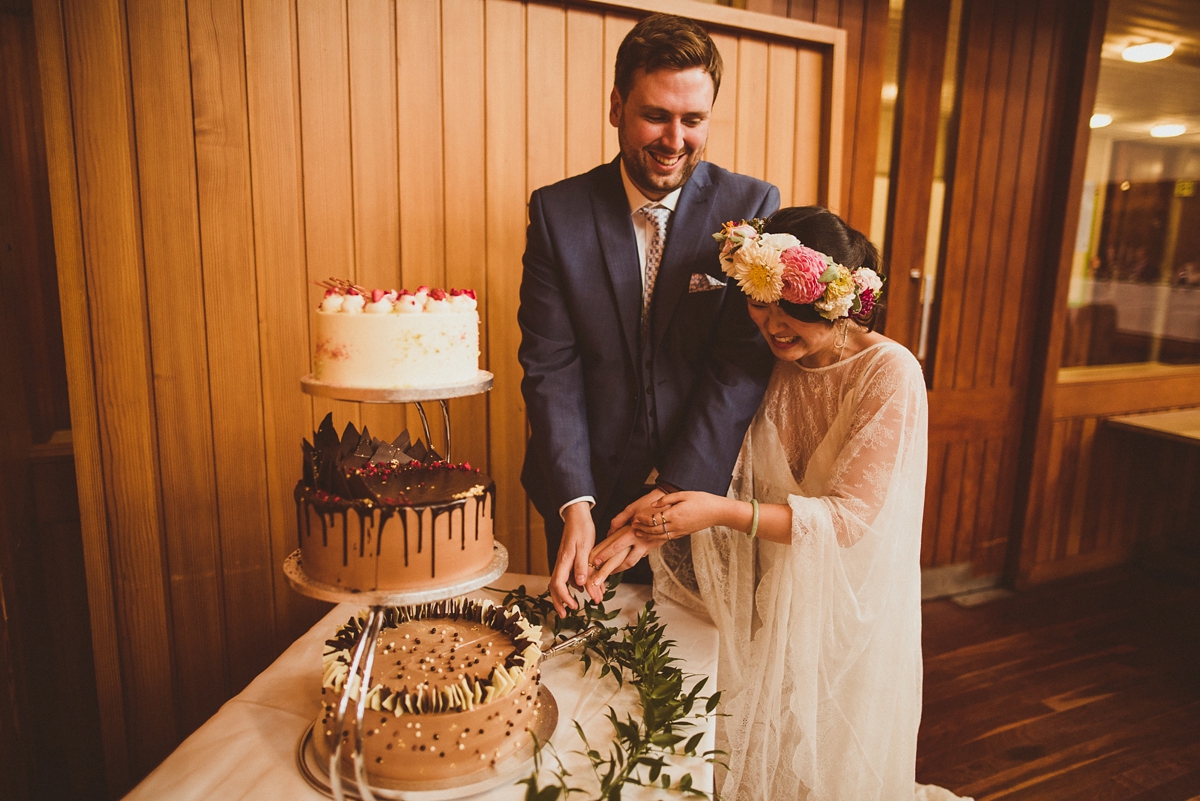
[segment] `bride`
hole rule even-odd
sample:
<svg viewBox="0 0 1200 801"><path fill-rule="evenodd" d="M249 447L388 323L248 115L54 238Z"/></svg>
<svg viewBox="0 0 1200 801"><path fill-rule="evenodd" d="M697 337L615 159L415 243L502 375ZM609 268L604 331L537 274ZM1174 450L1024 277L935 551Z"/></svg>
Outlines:
<svg viewBox="0 0 1200 801"><path fill-rule="evenodd" d="M768 221L726 225L720 233L722 267L747 293L750 313L778 360L769 387L745 438L728 497L683 491L660 498L653 511L635 516L629 509L613 521L611 534L592 551L589 592L596 593L609 575L649 556L656 594L707 611L719 629L721 646L718 674L724 716L718 719L718 747L729 753L719 795L732 799L797 799L839 801L957 798L942 788L915 785L915 761L922 688L919 554L927 459L927 395L920 365L906 348L873 331L874 312L881 293L877 251L866 238L823 207L784 208Z"/></svg>

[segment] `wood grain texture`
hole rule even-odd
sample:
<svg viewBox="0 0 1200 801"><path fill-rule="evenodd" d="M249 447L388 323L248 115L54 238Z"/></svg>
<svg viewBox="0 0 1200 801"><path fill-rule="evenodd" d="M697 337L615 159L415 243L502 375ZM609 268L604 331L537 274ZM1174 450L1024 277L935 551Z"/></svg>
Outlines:
<svg viewBox="0 0 1200 801"><path fill-rule="evenodd" d="M118 641L117 605L111 568L112 550L108 541L107 504L101 460L100 429L92 352L93 344L87 298L87 271L84 260L83 217L80 202L74 131L71 116L71 80L61 2L41 0L33 8L48 154L52 154L47 163L62 314L67 375L71 391L71 423L88 598L106 784L109 795L116 797L130 783L131 772L124 690Z"/></svg>
<svg viewBox="0 0 1200 801"><path fill-rule="evenodd" d="M896 103L887 206L889 224L882 254L889 274L886 332L889 337L911 348L918 344L920 319L920 281L911 278L913 271L923 276L940 118L943 75L951 5L949 0L915 0L904 7L910 21L902 27L898 84L904 88Z"/></svg>
<svg viewBox="0 0 1200 801"><path fill-rule="evenodd" d="M276 613L273 589L276 568L270 557L270 517L267 504L263 402L255 272L253 201L251 183L249 128L241 3L234 0L193 0L188 4L200 241L212 425L227 654L239 655L227 663L230 692L236 693L270 662L275 652ZM245 609L262 610L257 616L245 615Z"/></svg>
<svg viewBox="0 0 1200 801"><path fill-rule="evenodd" d="M113 586L122 681L125 687L125 721L132 773L143 774L169 753L178 732L174 693L164 678L174 671L168 589L162 571L164 552L153 403L134 133L130 114L130 80L124 6L113 2L63 4L82 217L83 259L86 271L97 409L105 410L100 431L100 461L104 484Z"/></svg>
<svg viewBox="0 0 1200 801"><path fill-rule="evenodd" d="M1200 792L1200 735L1197 712L1200 702L1194 677L1200 666L1196 588L1132 571L1115 570L1038 588L967 609L946 600L923 605L924 705L917 760L917 779L978 798L1060 801L1083 799L1188 799Z"/></svg>
<svg viewBox="0 0 1200 801"><path fill-rule="evenodd" d="M178 726L191 732L215 712L228 696L225 619L220 579L220 549L204 305L180 301L204 296L197 207L196 162L187 32L187 10L184 2L158 3L127 0L133 104L143 111L135 116L144 274L153 374L153 415L156 425L163 542L167 566L170 615L177 621L212 620L206 627L171 625L174 672L181 685L195 689L177 698Z"/></svg>

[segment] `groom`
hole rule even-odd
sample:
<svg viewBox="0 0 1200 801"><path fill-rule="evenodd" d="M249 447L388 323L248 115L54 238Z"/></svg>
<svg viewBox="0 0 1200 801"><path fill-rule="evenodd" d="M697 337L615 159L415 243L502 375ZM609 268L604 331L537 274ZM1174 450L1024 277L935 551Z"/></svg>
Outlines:
<svg viewBox="0 0 1200 801"><path fill-rule="evenodd" d="M714 233L726 221L770 216L780 205L776 187L701 161L722 69L721 57L707 33L691 19L656 13L632 28L617 52L609 121L617 128L621 156L607 164L532 193L518 319L523 334L518 357L525 373L522 385L531 431L521 481L545 523L549 557L553 565L550 593L559 615L576 606L567 585L585 586L597 527L607 531L611 520L633 503L639 509L678 487L725 494L744 433L763 395L772 363L771 354L748 316L745 295L721 273ZM649 567L642 561L640 576L625 577L648 582Z"/></svg>

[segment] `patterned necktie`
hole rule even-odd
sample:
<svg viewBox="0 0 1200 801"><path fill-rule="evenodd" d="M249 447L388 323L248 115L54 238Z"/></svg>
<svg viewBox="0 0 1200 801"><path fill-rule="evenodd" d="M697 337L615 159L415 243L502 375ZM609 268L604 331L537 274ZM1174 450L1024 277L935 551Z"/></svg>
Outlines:
<svg viewBox="0 0 1200 801"><path fill-rule="evenodd" d="M645 341L649 328L650 308L653 291L665 244L667 225L671 209L661 206L643 206L639 211L650 224L651 229L646 251L646 261L641 320L642 341Z"/></svg>

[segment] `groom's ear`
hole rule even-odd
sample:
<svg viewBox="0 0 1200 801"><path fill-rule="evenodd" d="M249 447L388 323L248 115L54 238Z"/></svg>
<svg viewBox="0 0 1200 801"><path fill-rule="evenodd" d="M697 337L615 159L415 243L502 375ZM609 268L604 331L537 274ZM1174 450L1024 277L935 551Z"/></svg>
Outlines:
<svg viewBox="0 0 1200 801"><path fill-rule="evenodd" d="M610 97L610 124L614 127L619 127L620 118L622 106L622 99L616 86L614 84Z"/></svg>

